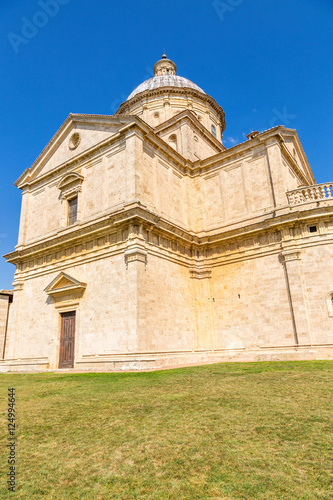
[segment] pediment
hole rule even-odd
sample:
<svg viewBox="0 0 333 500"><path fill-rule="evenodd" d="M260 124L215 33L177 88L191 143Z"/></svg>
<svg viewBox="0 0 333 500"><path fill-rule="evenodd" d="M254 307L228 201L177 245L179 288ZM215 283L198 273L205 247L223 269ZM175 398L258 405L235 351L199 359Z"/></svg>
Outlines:
<svg viewBox="0 0 333 500"><path fill-rule="evenodd" d="M306 156L296 130L292 129L288 129L283 127L280 133L284 140L284 146L286 147L281 149L288 162L300 180L301 184L305 183L314 184L316 183L313 173Z"/></svg>
<svg viewBox="0 0 333 500"><path fill-rule="evenodd" d="M41 153L32 166L25 171L16 182L15 185L21 188L27 183L32 183L47 174L66 164L75 158L79 158L90 150L92 150L102 144L114 135L125 125L131 120L131 117L117 117L105 115L71 115L65 121Z"/></svg>
<svg viewBox="0 0 333 500"><path fill-rule="evenodd" d="M58 184L57 188L62 189L64 189L73 184L81 184L83 181L83 176L75 172L71 172L71 173L65 175Z"/></svg>
<svg viewBox="0 0 333 500"><path fill-rule="evenodd" d="M189 130L199 136L208 144L209 144L212 150L212 155L226 150L225 146L210 133L197 118L194 112L187 109L176 114L171 118L159 124L155 129L155 133L164 140L171 132L174 129L178 126L179 128L184 130L183 135L187 134Z"/></svg>
<svg viewBox="0 0 333 500"><path fill-rule="evenodd" d="M80 190L81 192L81 186L83 182L84 177L76 172L72 172L64 175L61 179L57 186L61 193L61 198L64 199L69 199L69 198L77 195Z"/></svg>
<svg viewBox="0 0 333 500"><path fill-rule="evenodd" d="M46 287L44 291L49 295L53 297L66 294L78 293L82 293L86 288L87 284L80 281L61 271L52 282Z"/></svg>

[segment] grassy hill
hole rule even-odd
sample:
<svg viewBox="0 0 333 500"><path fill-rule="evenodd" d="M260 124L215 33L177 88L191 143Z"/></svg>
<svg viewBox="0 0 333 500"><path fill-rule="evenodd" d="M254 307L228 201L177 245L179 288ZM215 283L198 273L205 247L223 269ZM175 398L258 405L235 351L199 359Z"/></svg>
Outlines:
<svg viewBox="0 0 333 500"><path fill-rule="evenodd" d="M1 427L7 440L7 388L16 388L17 454L17 489L16 494L6 491L7 447L1 446L1 498L108 499L200 500L205 499L333 499L332 476L332 386L333 362L326 361L309 362L229 363L145 373L99 373L75 374L61 373L1 375Z"/></svg>

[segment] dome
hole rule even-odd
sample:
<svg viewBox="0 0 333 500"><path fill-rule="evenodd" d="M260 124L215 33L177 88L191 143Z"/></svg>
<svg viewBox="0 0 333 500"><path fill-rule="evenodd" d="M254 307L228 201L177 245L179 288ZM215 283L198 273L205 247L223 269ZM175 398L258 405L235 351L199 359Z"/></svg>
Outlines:
<svg viewBox="0 0 333 500"><path fill-rule="evenodd" d="M128 101L136 95L144 91L157 89L163 87L168 87L189 88L194 89L204 94L205 93L199 86L187 79L183 77L176 75L163 75L159 76L155 76L147 80L142 83L131 93L127 99Z"/></svg>
<svg viewBox="0 0 333 500"><path fill-rule="evenodd" d="M206 130L215 137L221 138L225 127L225 117L223 109L218 105L216 101L197 85L190 80L181 76L177 75L177 65L164 54L162 58L156 62L153 69L154 73L153 77L146 80L134 89L124 102L121 103L115 115L136 115L151 127L155 129L165 122L185 111L192 113Z"/></svg>
<svg viewBox="0 0 333 500"><path fill-rule="evenodd" d="M164 53L162 59L155 64L154 69L154 77L147 80L142 83L137 87L134 90L127 99L127 101L131 99L138 94L145 91L149 90L153 90L165 87L188 88L196 90L204 94L205 93L201 88L191 81L186 78L177 75L176 72L177 69L175 63L168 59Z"/></svg>

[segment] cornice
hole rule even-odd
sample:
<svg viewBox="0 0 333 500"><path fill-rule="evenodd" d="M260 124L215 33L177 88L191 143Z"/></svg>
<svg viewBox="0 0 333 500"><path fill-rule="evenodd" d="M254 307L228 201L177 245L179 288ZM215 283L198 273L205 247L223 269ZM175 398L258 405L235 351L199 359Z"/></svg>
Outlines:
<svg viewBox="0 0 333 500"><path fill-rule="evenodd" d="M300 169L295 160L289 151L285 144L284 137L285 132L296 138L296 142L298 147L303 149L296 132L291 129L287 129L283 126L278 126L261 133L257 135L254 139L245 141L226 150L202 160L198 160L193 163L193 169L190 171L192 176L200 175L220 166L222 161L224 162L238 155L242 155L242 159L244 159L244 154L261 145L267 147L268 143L273 146L274 140L279 146L283 155L288 161L307 186L311 183L309 180ZM315 180L310 166L305 156L305 166L310 179L315 182Z"/></svg>
<svg viewBox="0 0 333 500"><path fill-rule="evenodd" d="M275 139L280 145L284 155L300 177L308 184L308 181L300 169L284 143L282 133L285 127L279 126L260 134L253 140L244 142L231 148L227 149L205 159L194 162L186 159L159 136L160 131L182 119L190 120L197 130L202 133L202 125L195 118L190 111L185 110L158 127L154 130L140 118L134 115L122 115L116 118L106 115L70 115L50 142L48 146L60 137L59 132L64 133L65 129L71 125L71 119L81 119L89 123L97 121L101 123L118 121L118 123L125 122L123 126L119 128L118 132L113 134L108 138L100 142L83 152L64 162L45 174L35 178L29 179L29 175L37 166L38 162L45 153L46 147L30 169L26 170L15 184L22 190L47 181L52 178L63 175L67 172L79 167L106 152L108 147L124 140L133 129L139 136L153 145L157 153L162 153L181 174L193 177L206 173L220 166L221 161L227 161L231 158L244 153L271 139ZM215 146L225 147L216 140ZM212 140L209 136L205 134L205 138ZM294 131L288 129L288 133ZM309 167L312 178L314 178Z"/></svg>
<svg viewBox="0 0 333 500"><path fill-rule="evenodd" d="M292 167L296 173L297 175L301 180L304 185L311 185L311 184L310 180L314 180L313 174L310 179L307 178L299 167L295 159L287 147L283 142L281 145L281 149L282 155L289 163Z"/></svg>
<svg viewBox="0 0 333 500"><path fill-rule="evenodd" d="M114 117L114 115L98 115L78 114L74 114L70 113L66 119L50 140L30 167L25 170L14 184L15 185L21 188L20 184L26 175L30 173L38 166L41 161L47 154L52 153L52 149L61 137L66 134L71 127L76 123L101 124L109 123L110 124L115 122L120 124L123 121L129 121L129 117L125 116L119 117ZM75 159L76 157L72 158Z"/></svg>
<svg viewBox="0 0 333 500"><path fill-rule="evenodd" d="M99 218L95 221L91 221L87 222L83 225L77 224L61 231L61 232L37 242L18 248L13 252L4 255L8 262L15 263L43 253L60 249L72 245L77 245L86 239L101 237L103 234L111 229L116 230L118 226L125 224L145 223L150 229L156 228L181 239L188 244L198 240L194 234L181 227L171 223L146 209L142 207L140 203L136 202L131 204L129 208L124 208L113 213L106 214L103 218Z"/></svg>
<svg viewBox="0 0 333 500"><path fill-rule="evenodd" d="M307 172L307 173L311 179L313 184L315 184L316 183L315 178L310 165L307 157L300 140L297 132L295 129L291 129L283 128L282 133L283 137L287 137L290 136L295 138L295 143L296 149L300 157L304 162L305 168Z"/></svg>
<svg viewBox="0 0 333 500"><path fill-rule="evenodd" d="M198 232L198 241L200 245L210 244L214 244L218 242L227 242L234 239L246 238L262 234L269 231L281 231L288 227L292 228L300 225L301 224L311 225L317 220L325 220L333 218L333 204L330 206L319 206L303 210L295 210L291 211L288 205L283 213L278 214L274 211L270 217L259 221L254 224L249 224L245 223L243 226L228 230L228 228L218 229L215 233L202 236Z"/></svg>
<svg viewBox="0 0 333 500"><path fill-rule="evenodd" d="M193 172L196 172L201 169L207 169L214 166L214 164L219 163L223 160L227 160L232 157L241 154L243 155L246 150L251 151L249 150L253 149L258 146L264 141L262 140L268 138L267 134L269 134L269 137L275 137L276 141L279 141L280 136L279 131L280 127L278 126L268 131L258 135L252 140L247 140L230 148L229 148L222 152L202 160L198 160L194 162L193 167Z"/></svg>
<svg viewBox="0 0 333 500"><path fill-rule="evenodd" d="M24 182L24 179L31 175L40 166L40 162L44 159L47 154L52 155L52 148L63 135L65 135L70 127L75 121L72 117L80 116L87 117L91 115L69 115L69 116L64 123L49 142L35 161L30 168L26 169L16 182L13 184L21 189L34 183L34 179L30 179ZM79 164L87 160L100 151L118 140L124 133L120 128L119 131L108 138L98 143L79 154L76 155L43 175L38 177L38 181L45 178L52 177L54 173L63 170L67 167ZM123 120L134 122L129 125L134 126L135 121L127 117L122 117ZM108 119L113 119L110 115ZM107 116L100 115L104 118ZM95 119L95 115L91 116ZM120 122L120 120L112 120L116 121Z"/></svg>
<svg viewBox="0 0 333 500"><path fill-rule="evenodd" d="M104 218L80 228L74 228L71 232L47 239L40 243L30 245L3 256L10 262L17 265L32 259L37 259L46 254L61 251L66 253L66 249L79 245L87 241L102 239L108 234L113 233L121 229L129 228L136 225L145 227L147 232L153 233L158 237L165 238L169 241L177 241L183 246L200 252L221 245L228 245L236 241L244 241L253 238L259 238L265 234L281 232L288 241L288 228L300 227L302 225L309 225L319 220L332 221L331 227L333 232L333 206L313 208L308 210L284 214L250 225L231 230L221 230L213 235L199 236L164 219L137 204L133 204L130 209L109 215ZM311 242L316 240L311 234ZM314 236L322 236L321 232ZM308 239L308 233L304 234Z"/></svg>
<svg viewBox="0 0 333 500"><path fill-rule="evenodd" d="M137 94L131 99L122 103L116 113L118 115L126 114L133 106L146 98L152 97L158 95L170 95L170 94L186 96L190 95L210 104L210 105L215 111L219 116L221 121L222 127L222 133L225 129L226 124L225 121L225 114L223 110L212 97L207 94L204 94L194 89L182 87L160 87L160 88L148 90L141 92Z"/></svg>
<svg viewBox="0 0 333 500"><path fill-rule="evenodd" d="M74 168L83 166L88 161L107 151L107 148L125 139L132 128L137 132L138 136L149 140L155 146L156 150L161 151L171 159L176 167L184 174L191 171L193 164L190 160L186 160L181 154L176 151L154 132L152 128L148 125L140 118L134 115L129 115L127 124L110 137L96 144L90 148L59 165L43 175L39 176L35 179L28 180L23 183L23 173L21 182L18 181L14 184L21 189L46 181L51 178L62 175ZM25 171L24 175L27 176L32 170L33 166ZM141 130L141 136L138 131Z"/></svg>
<svg viewBox="0 0 333 500"><path fill-rule="evenodd" d="M144 140L149 141L154 147L157 152L162 153L172 160L173 166L177 168L178 171L184 175L191 175L193 168L193 162L190 160L185 158L166 142L156 133L152 130L147 130L143 135Z"/></svg>

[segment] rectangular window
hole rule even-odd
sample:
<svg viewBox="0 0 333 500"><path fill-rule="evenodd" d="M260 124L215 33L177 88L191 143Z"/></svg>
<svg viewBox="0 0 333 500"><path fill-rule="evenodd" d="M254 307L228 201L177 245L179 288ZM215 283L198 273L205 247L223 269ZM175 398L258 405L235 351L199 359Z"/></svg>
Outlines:
<svg viewBox="0 0 333 500"><path fill-rule="evenodd" d="M78 198L76 197L69 200L68 201L68 225L70 225L74 224L77 220L77 210Z"/></svg>

